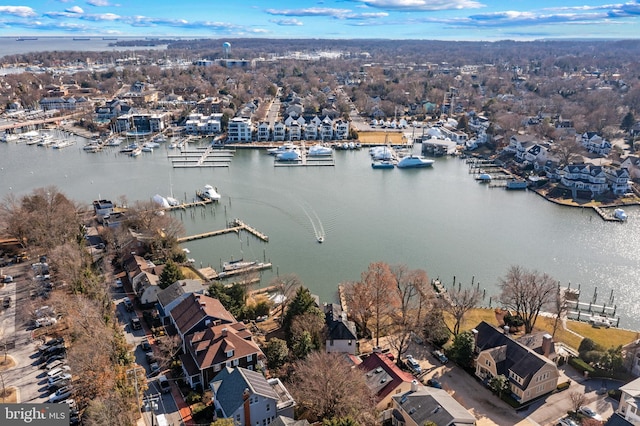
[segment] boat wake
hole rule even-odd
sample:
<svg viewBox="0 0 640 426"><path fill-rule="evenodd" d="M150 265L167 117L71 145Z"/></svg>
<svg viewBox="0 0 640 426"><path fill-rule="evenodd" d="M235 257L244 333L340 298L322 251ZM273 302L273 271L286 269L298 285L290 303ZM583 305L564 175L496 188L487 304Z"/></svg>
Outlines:
<svg viewBox="0 0 640 426"><path fill-rule="evenodd" d="M299 203L300 206L309 220L312 226L315 238L320 243L324 242L325 238L325 232L323 224L315 210L306 202L307 206L313 215L309 214L309 212L302 203Z"/></svg>

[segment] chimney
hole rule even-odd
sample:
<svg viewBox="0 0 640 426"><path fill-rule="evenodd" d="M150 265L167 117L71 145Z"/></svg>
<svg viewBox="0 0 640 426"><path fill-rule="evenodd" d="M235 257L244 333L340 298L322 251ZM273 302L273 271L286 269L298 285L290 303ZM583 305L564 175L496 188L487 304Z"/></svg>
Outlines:
<svg viewBox="0 0 640 426"><path fill-rule="evenodd" d="M411 391L415 392L418 391L419 387L418 381L414 379L411 383Z"/></svg>
<svg viewBox="0 0 640 426"><path fill-rule="evenodd" d="M547 333L542 336L543 339L542 346L543 355L548 358L549 358L553 348L553 339L551 335Z"/></svg>
<svg viewBox="0 0 640 426"><path fill-rule="evenodd" d="M223 337L227 337L228 333L228 329L226 327L221 330L222 336Z"/></svg>
<svg viewBox="0 0 640 426"><path fill-rule="evenodd" d="M504 333L505 335L509 335L509 326L506 326L506 325L502 328L504 329Z"/></svg>
<svg viewBox="0 0 640 426"><path fill-rule="evenodd" d="M243 401L244 421L244 425L247 426L252 426L251 420L250 399L251 395L249 390L250 389L246 388L243 392Z"/></svg>
<svg viewBox="0 0 640 426"><path fill-rule="evenodd" d="M477 350L477 344L478 334L478 330L474 328L474 329L471 330L473 337L474 344L473 347L473 351L476 352Z"/></svg>

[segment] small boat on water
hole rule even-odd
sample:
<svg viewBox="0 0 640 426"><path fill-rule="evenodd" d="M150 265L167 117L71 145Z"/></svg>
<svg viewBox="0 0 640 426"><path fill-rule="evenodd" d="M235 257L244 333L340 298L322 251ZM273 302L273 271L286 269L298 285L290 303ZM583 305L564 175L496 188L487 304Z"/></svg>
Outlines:
<svg viewBox="0 0 640 426"><path fill-rule="evenodd" d="M83 150L86 152L94 153L99 151L103 148L102 147L99 143L93 142L86 144L83 146Z"/></svg>
<svg viewBox="0 0 640 426"><path fill-rule="evenodd" d="M136 157L142 154L142 149L141 147L137 147L135 148L128 154L132 157Z"/></svg>
<svg viewBox="0 0 640 426"><path fill-rule="evenodd" d="M490 174L486 173L482 173L478 176L477 180L482 183L487 183L491 182L492 178Z"/></svg>
<svg viewBox="0 0 640 426"><path fill-rule="evenodd" d="M131 143L120 149L119 153L131 154L134 150L139 148L138 144L135 143Z"/></svg>
<svg viewBox="0 0 640 426"><path fill-rule="evenodd" d="M125 138L119 137L115 137L110 139L105 144L105 146L120 146L124 139Z"/></svg>
<svg viewBox="0 0 640 426"><path fill-rule="evenodd" d="M226 272L247 268L253 266L254 266L258 263L255 261L244 261L241 257L241 259L231 261L223 263L223 267L222 268L224 272Z"/></svg>
<svg viewBox="0 0 640 426"><path fill-rule="evenodd" d="M74 144L71 140L62 140L50 145L55 149L61 149L70 146Z"/></svg>
<svg viewBox="0 0 640 426"><path fill-rule="evenodd" d="M615 218L620 221L626 221L628 217L626 213L623 209L619 208L614 210L614 218Z"/></svg>
<svg viewBox="0 0 640 426"><path fill-rule="evenodd" d="M318 243L323 243L324 241L324 237L322 236L318 236L317 239Z"/></svg>
<svg viewBox="0 0 640 426"><path fill-rule="evenodd" d="M198 197L204 200L218 201L221 199L221 195L218 193L216 188L215 188L211 185L207 184L202 191L197 191L196 194Z"/></svg>
<svg viewBox="0 0 640 426"><path fill-rule="evenodd" d="M391 160L376 160L371 163L371 167L374 169L392 169L396 166L394 164Z"/></svg>
<svg viewBox="0 0 640 426"><path fill-rule="evenodd" d="M398 162L397 167L400 168L419 168L432 167L434 160L424 158L424 157L414 155L410 155L403 158Z"/></svg>

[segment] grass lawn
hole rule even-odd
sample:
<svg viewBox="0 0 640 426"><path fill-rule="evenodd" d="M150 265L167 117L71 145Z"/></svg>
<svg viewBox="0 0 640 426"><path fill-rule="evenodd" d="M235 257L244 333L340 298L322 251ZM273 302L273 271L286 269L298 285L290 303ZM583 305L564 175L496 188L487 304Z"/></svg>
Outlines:
<svg viewBox="0 0 640 426"><path fill-rule="evenodd" d="M403 132L395 130L391 130L387 132L383 131L362 131L358 132L358 141L366 144L375 143L384 144L385 142L391 144L402 144L407 142L403 138L404 135Z"/></svg>
<svg viewBox="0 0 640 426"><path fill-rule="evenodd" d="M575 333L591 339L599 345L605 348L609 348L627 344L639 338L640 338L640 332L626 330L614 328L596 328L587 323L568 320L567 326L573 333L563 329L561 324L558 326L554 338L555 341L562 342L568 346L573 348L577 351L582 338L573 334ZM467 313L461 326L461 330L472 330L479 322L484 321L495 326L499 325L497 321L494 309L476 308ZM544 331L550 334L553 333L554 318L544 317L539 317L534 328L538 331ZM451 327L453 323L448 318L447 320Z"/></svg>

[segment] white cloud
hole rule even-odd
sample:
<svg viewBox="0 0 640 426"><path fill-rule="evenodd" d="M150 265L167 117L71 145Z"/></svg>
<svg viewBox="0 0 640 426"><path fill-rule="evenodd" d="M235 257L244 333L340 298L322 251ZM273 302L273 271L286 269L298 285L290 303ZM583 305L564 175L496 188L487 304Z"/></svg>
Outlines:
<svg viewBox="0 0 640 426"><path fill-rule="evenodd" d="M483 7L486 5L474 0L350 0L358 2L370 7L385 9L412 11L436 11L449 10L474 9Z"/></svg>
<svg viewBox="0 0 640 426"><path fill-rule="evenodd" d="M72 7L64 10L67 12L77 14L83 14L84 12L84 10L80 7L78 6L74 6Z"/></svg>
<svg viewBox="0 0 640 426"><path fill-rule="evenodd" d="M35 12L31 7L23 6L0 6L0 14L4 14L17 16L22 17L33 17L38 15Z"/></svg>
<svg viewBox="0 0 640 426"><path fill-rule="evenodd" d="M88 0L87 3L87 4L98 7L103 7L112 6L110 2L107 0Z"/></svg>
<svg viewBox="0 0 640 426"><path fill-rule="evenodd" d="M281 26L303 26L302 22L294 18L290 19L280 19L277 20L275 19L269 21L271 22Z"/></svg>
<svg viewBox="0 0 640 426"><path fill-rule="evenodd" d="M372 13L356 13L349 9L327 8L304 8L300 9L267 9L266 13L273 15L288 16L329 17L337 19L364 19L379 18L388 16L388 13L384 12Z"/></svg>

